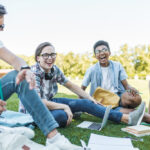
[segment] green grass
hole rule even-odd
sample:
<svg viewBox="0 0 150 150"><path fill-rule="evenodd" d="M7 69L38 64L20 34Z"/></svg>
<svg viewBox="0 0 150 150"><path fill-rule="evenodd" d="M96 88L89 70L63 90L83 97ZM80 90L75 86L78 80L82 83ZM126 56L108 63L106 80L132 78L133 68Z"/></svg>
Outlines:
<svg viewBox="0 0 150 150"><path fill-rule="evenodd" d="M81 145L80 143L80 139L84 140L87 144L91 133L99 134L107 136L116 137L135 137L131 135L121 131L121 128L127 126L124 124L117 124L113 122L109 121L108 122L107 126L101 131L97 131L85 129L77 128L76 125L85 120L98 122L102 120L87 114L86 114L82 114L82 116L81 117L77 119L72 121L71 125L65 128L58 128L59 132L66 136L72 143L79 145ZM147 102L148 105L148 82L144 80L129 80L130 83L134 86L141 92L144 93L140 96L142 96L143 100ZM150 146L149 142L150 140L150 136L143 136L145 137L140 137L144 140L143 142L139 141L134 141L132 142L134 146L139 148L141 150L150 150ZM16 94L15 94L11 96L7 102L7 109L13 110L16 111L18 110L18 101L19 101ZM77 96L73 94L65 88L61 86L59 88L59 93L55 96L60 97L77 98ZM38 143L45 144L45 138L41 131L37 128L35 128L35 136L33 140ZM77 81L73 83L78 83L76 84L81 85L81 81ZM139 139L141 138L136 138Z"/></svg>

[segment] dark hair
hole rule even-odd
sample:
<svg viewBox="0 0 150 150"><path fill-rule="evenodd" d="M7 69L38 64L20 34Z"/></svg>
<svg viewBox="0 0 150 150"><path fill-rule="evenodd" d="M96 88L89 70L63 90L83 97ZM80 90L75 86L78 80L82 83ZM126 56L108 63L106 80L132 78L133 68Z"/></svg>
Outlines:
<svg viewBox="0 0 150 150"><path fill-rule="evenodd" d="M37 56L41 56L40 55L43 49L47 46L52 46L52 47L54 46L50 43L48 42L44 42L42 43L36 48L35 55L35 60L37 63Z"/></svg>
<svg viewBox="0 0 150 150"><path fill-rule="evenodd" d="M4 6L0 4L0 16L2 16L6 14L7 13L5 7Z"/></svg>
<svg viewBox="0 0 150 150"><path fill-rule="evenodd" d="M100 40L96 42L93 47L94 51L95 54L95 50L98 46L105 45L108 49L110 53L110 48L108 42L101 40Z"/></svg>

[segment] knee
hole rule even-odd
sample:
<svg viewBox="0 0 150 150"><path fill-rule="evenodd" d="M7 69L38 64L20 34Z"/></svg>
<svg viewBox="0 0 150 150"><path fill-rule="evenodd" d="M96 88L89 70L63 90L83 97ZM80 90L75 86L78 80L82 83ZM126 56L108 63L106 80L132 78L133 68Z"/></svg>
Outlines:
<svg viewBox="0 0 150 150"><path fill-rule="evenodd" d="M25 80L21 81L21 82L18 86L22 87L21 88L21 90L26 90L24 89L29 88L29 85L26 80Z"/></svg>
<svg viewBox="0 0 150 150"><path fill-rule="evenodd" d="M90 100L86 99L76 99L78 100L70 101L68 104L72 111L76 108L82 108L80 107L84 108L83 107L91 106L92 103L94 103Z"/></svg>
<svg viewBox="0 0 150 150"><path fill-rule="evenodd" d="M56 114L55 119L59 125L59 127L64 127L68 124L67 123L68 118L66 113L65 112L61 112L61 113L58 114L60 115L57 115Z"/></svg>
<svg viewBox="0 0 150 150"><path fill-rule="evenodd" d="M2 78L8 77L7 78L9 77L9 79L14 80L16 80L16 77L18 73L18 71L14 70L8 73L3 77Z"/></svg>

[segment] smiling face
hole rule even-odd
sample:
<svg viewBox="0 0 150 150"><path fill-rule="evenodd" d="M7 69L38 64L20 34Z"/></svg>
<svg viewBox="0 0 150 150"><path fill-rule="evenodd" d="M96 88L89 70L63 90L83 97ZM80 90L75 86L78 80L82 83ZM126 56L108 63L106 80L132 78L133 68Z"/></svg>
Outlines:
<svg viewBox="0 0 150 150"><path fill-rule="evenodd" d="M124 92L121 97L121 102L123 107L131 108L135 108L141 103L142 99L140 95L138 94L134 95L134 96L129 92Z"/></svg>
<svg viewBox="0 0 150 150"><path fill-rule="evenodd" d="M37 61L47 74L49 71L50 71L54 64L56 59L56 55L55 50L53 46L46 46L46 48L45 46L41 52L40 56L37 56Z"/></svg>
<svg viewBox="0 0 150 150"><path fill-rule="evenodd" d="M102 67L107 67L109 64L109 57L111 53L110 52L107 47L108 46L102 45L98 46L97 46L95 50L95 54L96 58L99 62Z"/></svg>

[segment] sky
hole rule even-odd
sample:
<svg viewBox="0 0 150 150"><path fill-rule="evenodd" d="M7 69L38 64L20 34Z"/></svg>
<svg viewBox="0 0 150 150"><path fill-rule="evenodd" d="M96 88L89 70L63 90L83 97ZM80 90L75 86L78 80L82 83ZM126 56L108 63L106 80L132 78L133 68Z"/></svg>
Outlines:
<svg viewBox="0 0 150 150"><path fill-rule="evenodd" d="M33 55L37 46L41 43L47 41L51 42L55 48L58 53L67 53L71 51L75 53L84 54L82 53L92 52L92 49L95 42L99 40L104 40L109 42L112 54L119 50L123 44L128 44L130 48L132 48L138 45L146 45L150 44L150 0L0 0L0 4L4 5L6 8L8 13L5 17L5 27L4 32L0 32L0 40L2 40L6 47L12 51L16 54Z"/></svg>

